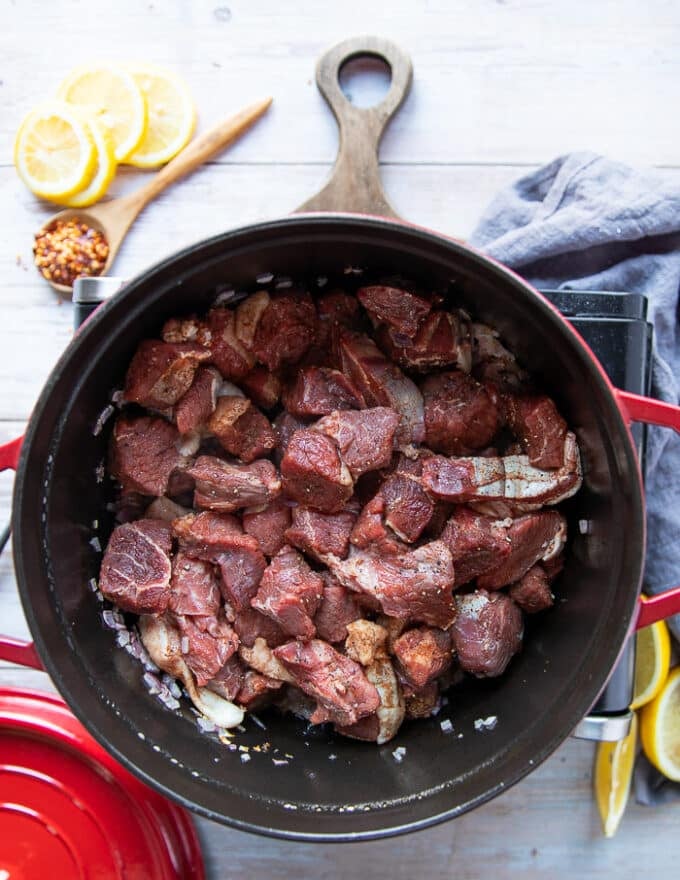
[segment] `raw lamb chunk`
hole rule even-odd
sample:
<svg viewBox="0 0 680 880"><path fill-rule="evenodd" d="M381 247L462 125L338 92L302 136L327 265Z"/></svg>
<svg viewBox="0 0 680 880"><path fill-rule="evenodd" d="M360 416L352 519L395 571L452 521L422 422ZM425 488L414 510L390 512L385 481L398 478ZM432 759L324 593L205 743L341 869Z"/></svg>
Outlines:
<svg viewBox="0 0 680 880"><path fill-rule="evenodd" d="M528 613L535 613L547 609L553 605L554 599L545 569L541 565L537 564L530 568L522 578L510 588L509 593L511 599L524 611Z"/></svg>
<svg viewBox="0 0 680 880"><path fill-rule="evenodd" d="M99 586L103 594L123 610L138 613L160 613L166 609L171 595L170 586L171 568L170 555L172 543L170 527L162 520L143 519L117 526L112 533L102 561Z"/></svg>
<svg viewBox="0 0 680 880"><path fill-rule="evenodd" d="M488 571L495 568L508 557L511 547L506 528L504 524L476 513L468 508L462 506L455 509L440 536L440 540L446 544L452 555L455 573L455 585L459 586Z"/></svg>
<svg viewBox="0 0 680 880"><path fill-rule="evenodd" d="M374 323L385 323L395 330L398 334L410 338L414 337L421 322L431 310L431 303L424 299L403 289L387 286L374 285L360 288L357 292L357 297L369 314Z"/></svg>
<svg viewBox="0 0 680 880"><path fill-rule="evenodd" d="M451 639L448 633L440 629L428 627L420 627L408 630L397 639L394 645L394 654L400 670L411 685L417 690L422 689L439 677L452 662Z"/></svg>
<svg viewBox="0 0 680 880"><path fill-rule="evenodd" d="M350 376L369 407L389 407L399 413L400 419L397 435L397 442L403 445L422 442L425 434L422 396L416 385L393 363L387 359L368 336L344 331L339 336L339 350L343 371Z"/></svg>
<svg viewBox="0 0 680 880"><path fill-rule="evenodd" d="M179 539L180 548L186 550L189 555L215 563L221 551L232 549L233 545L233 536L242 534L242 528L237 518L227 514L220 514L209 511L198 513L191 513L172 521L173 535Z"/></svg>
<svg viewBox="0 0 680 880"><path fill-rule="evenodd" d="M262 316L271 301L269 294L264 289L249 296L238 305L235 311L235 333L237 338L249 351L253 349L257 329Z"/></svg>
<svg viewBox="0 0 680 880"><path fill-rule="evenodd" d="M281 662L274 655L272 649L263 638L257 637L251 647L241 645L239 649L239 656L248 666L261 674L278 681L293 683L293 679Z"/></svg>
<svg viewBox="0 0 680 880"><path fill-rule="evenodd" d="M426 718L436 714L441 704L439 683L436 681L432 681L422 689L410 690L404 694L405 698L405 718L412 719Z"/></svg>
<svg viewBox="0 0 680 880"><path fill-rule="evenodd" d="M326 356L333 345L333 337L337 335L337 331L341 328L351 329L356 326L360 318L360 307L356 298L340 290L335 290L316 298L316 305L319 318L317 333L316 347Z"/></svg>
<svg viewBox="0 0 680 880"><path fill-rule="evenodd" d="M291 509L282 498L277 498L267 506L244 511L242 518L243 527L246 533L256 538L263 553L267 556L275 556L281 549L287 541L286 532L291 523Z"/></svg>
<svg viewBox="0 0 680 880"><path fill-rule="evenodd" d="M340 642L345 640L348 632L347 625L357 620L362 616L362 612L353 595L346 588L341 585L333 575L324 571L321 575L324 585L321 600L314 619L314 624L319 638L332 643Z"/></svg>
<svg viewBox="0 0 680 880"><path fill-rule="evenodd" d="M274 466L269 460L259 460L249 464L240 464L228 462L211 456L199 456L193 466L186 471L197 481L194 500L197 507L227 512L265 504L277 497L281 489L281 482Z"/></svg>
<svg viewBox="0 0 680 880"><path fill-rule="evenodd" d="M509 555L496 567L477 578L478 586L488 589L496 589L517 581L538 561L546 557L557 555L563 544L566 534L566 522L563 516L555 511L540 511L515 519L506 532L510 547Z"/></svg>
<svg viewBox="0 0 680 880"><path fill-rule="evenodd" d="M217 394L222 378L216 369L209 367L200 367L197 372L192 385L180 399L175 406L174 413L174 419L180 434L188 434L201 428L208 420L216 408Z"/></svg>
<svg viewBox="0 0 680 880"><path fill-rule="evenodd" d="M240 380L241 387L254 402L263 409L271 409L277 404L281 395L282 387L279 377L262 366L257 366L246 376Z"/></svg>
<svg viewBox="0 0 680 880"><path fill-rule="evenodd" d="M166 343L158 340L144 340L139 346L127 371L124 390L124 399L152 409L163 410L176 404L190 387L199 364L210 357L209 351L201 346L189 343L181 344Z"/></svg>
<svg viewBox="0 0 680 880"><path fill-rule="evenodd" d="M503 674L512 656L520 649L523 632L522 612L509 596L499 592L489 593L482 589L456 598L458 614L450 631L453 645L460 666L466 671L480 677L494 677Z"/></svg>
<svg viewBox="0 0 680 880"><path fill-rule="evenodd" d="M291 637L282 630L274 620L251 607L247 607L235 615L234 628L238 635L242 645L252 648L257 638L263 638L269 646L273 648L287 641Z"/></svg>
<svg viewBox="0 0 680 880"><path fill-rule="evenodd" d="M506 395L504 402L507 422L514 434L519 438L531 464L537 467L547 469L560 467L563 461L563 454L568 425L560 415L553 401L545 396L528 396Z"/></svg>
<svg viewBox="0 0 680 880"><path fill-rule="evenodd" d="M170 610L179 615L200 615L205 616L216 615L220 607L221 601L220 592L212 565L200 559L193 558L180 550L174 557L172 563L172 574L170 584L171 593L168 606Z"/></svg>
<svg viewBox="0 0 680 880"><path fill-rule="evenodd" d="M385 522L400 539L408 543L413 543L420 537L429 524L435 511L435 504L426 492L420 480L422 469L422 461L411 462L403 456L394 473L387 477L380 490L384 503L384 514Z"/></svg>
<svg viewBox="0 0 680 880"><path fill-rule="evenodd" d="M271 617L290 635L308 639L313 638L316 631L312 620L320 602L323 589L323 581L320 576L311 570L301 555L290 547L285 547L273 558L263 575L256 595L251 602L252 607Z"/></svg>
<svg viewBox="0 0 680 880"><path fill-rule="evenodd" d="M210 362L216 366L223 378L234 381L238 381L247 375L255 365L255 358L236 337L234 312L227 308L214 308L208 314L208 323L211 337L210 346Z"/></svg>
<svg viewBox="0 0 680 880"><path fill-rule="evenodd" d="M308 642L291 641L275 649L273 653L285 666L303 691L316 699L319 705L310 720L315 724L330 721L343 726L352 725L360 718L376 711L380 704L379 692L368 680L359 664L339 653L324 641L314 639Z"/></svg>
<svg viewBox="0 0 680 880"><path fill-rule="evenodd" d="M205 685L208 689L230 701L235 700L244 682L245 670L238 657L239 656L233 655L229 659L210 681Z"/></svg>
<svg viewBox="0 0 680 880"><path fill-rule="evenodd" d="M234 396L224 396L219 398L214 412L207 424L208 430L217 437L224 449L244 462L250 463L266 455L274 448L276 440L274 432L267 418L246 398Z"/></svg>
<svg viewBox="0 0 680 880"><path fill-rule="evenodd" d="M287 448L291 438L296 431L305 428L306 424L300 420L294 417L284 410L275 419L273 423L273 427L276 439L276 447L274 455L275 460L279 466Z"/></svg>
<svg viewBox="0 0 680 880"><path fill-rule="evenodd" d="M388 636L388 631L378 624L364 619L359 619L347 625L347 636L345 642L345 654L365 667L369 666L379 657L386 657L387 653L386 647Z"/></svg>
<svg viewBox="0 0 680 880"><path fill-rule="evenodd" d="M354 526L350 536L350 544L362 549L371 548L372 553L384 555L398 555L408 550L407 545L403 543L385 523L385 500L379 491L376 496L364 506Z"/></svg>
<svg viewBox="0 0 680 880"><path fill-rule="evenodd" d="M315 430L302 429L295 432L289 441L281 463L281 472L284 490L288 496L301 504L312 506L327 513L339 512L352 495L353 481L349 470L341 458L336 445L329 437Z"/></svg>
<svg viewBox="0 0 680 880"><path fill-rule="evenodd" d="M132 418L121 415L114 424L110 453L109 469L112 476L121 483L123 492L138 492L145 495L160 496L165 495L172 472L185 462L176 445L180 435L175 427L162 419L145 416Z"/></svg>
<svg viewBox="0 0 680 880"><path fill-rule="evenodd" d="M239 704L251 712L266 707L283 685L283 681L272 679L253 670L247 670L245 674L243 684L236 699Z"/></svg>
<svg viewBox="0 0 680 880"><path fill-rule="evenodd" d="M469 321L462 312L447 312L437 310L426 317L412 340L401 336L391 329L384 327L378 329L377 340L392 360L404 368L412 371L423 372L447 366L456 367L466 373L470 372L472 359Z"/></svg>
<svg viewBox="0 0 680 880"><path fill-rule="evenodd" d="M188 650L182 650L183 658L195 677L197 686L202 687L214 677L238 648L238 638L230 625L224 619L212 617L194 616L177 616L176 620L182 637L183 646Z"/></svg>
<svg viewBox="0 0 680 880"><path fill-rule="evenodd" d="M221 573L220 588L225 599L236 612L241 611L249 606L250 601L256 594L266 567L266 560L259 547L257 540L249 535L242 534L233 536L231 547L220 552L216 558Z"/></svg>
<svg viewBox="0 0 680 880"><path fill-rule="evenodd" d="M333 439L339 448L342 459L347 466L354 479L366 472L386 467L390 464L393 452L395 435L399 422L399 416L394 410L386 407L377 407L360 411L336 411L322 418L312 426L313 430L321 433Z"/></svg>
<svg viewBox="0 0 680 880"><path fill-rule="evenodd" d="M499 420L496 409L486 388L464 372L451 371L427 377L421 387L424 396L425 442L434 451L450 455L465 455L488 446L498 429Z"/></svg>
<svg viewBox="0 0 680 880"><path fill-rule="evenodd" d="M349 727L336 726L337 731L344 735L363 740L374 741L378 744L383 744L392 738L397 732L405 716L405 704L404 697L392 664L388 658L380 657L364 670L368 681L375 686L380 698L380 705L374 714L363 718Z"/></svg>
<svg viewBox="0 0 680 880"><path fill-rule="evenodd" d="M185 318L171 318L163 325L161 336L164 342L169 343L193 343L201 346L205 348L209 348L211 337L207 322L200 319L193 315Z"/></svg>
<svg viewBox="0 0 680 880"><path fill-rule="evenodd" d="M327 415L337 410L361 409L365 406L362 396L350 380L339 371L330 368L310 366L299 371L294 384L283 394L283 403L287 411L297 417L310 417Z"/></svg>
<svg viewBox="0 0 680 880"><path fill-rule="evenodd" d="M253 340L252 350L259 361L270 370L277 370L284 364L292 364L299 361L314 341L316 329L316 310L309 294L290 293L277 296L271 299L259 318Z"/></svg>
<svg viewBox="0 0 680 880"><path fill-rule="evenodd" d="M368 550L351 550L347 560L330 560L329 567L341 583L350 589L377 599L385 614L407 620L427 623L435 627L447 628L455 617L455 604L452 592L454 581L454 572L449 549L440 541L433 541L414 550L391 556L378 556Z"/></svg>
<svg viewBox="0 0 680 880"><path fill-rule="evenodd" d="M286 541L314 558L322 562L327 554L332 554L340 558L346 557L349 549L349 540L357 515L357 508L348 506L337 514L327 514L308 507L299 506L292 509L292 525L285 533Z"/></svg>

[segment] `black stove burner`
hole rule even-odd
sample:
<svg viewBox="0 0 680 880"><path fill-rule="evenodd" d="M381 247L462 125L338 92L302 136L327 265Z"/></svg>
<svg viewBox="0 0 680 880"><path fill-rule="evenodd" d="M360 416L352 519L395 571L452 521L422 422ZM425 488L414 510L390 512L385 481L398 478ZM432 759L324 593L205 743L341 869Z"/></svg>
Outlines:
<svg viewBox="0 0 680 880"><path fill-rule="evenodd" d="M614 385L624 390L645 395L649 394L651 380L652 326L646 321L647 309L646 296L630 293L558 290L542 290L543 295L551 301L575 327L596 355ZM633 695L634 667L634 639L629 639L606 687L592 711L596 714L610 715L627 712ZM631 427L641 460L644 461L646 426L636 424Z"/></svg>

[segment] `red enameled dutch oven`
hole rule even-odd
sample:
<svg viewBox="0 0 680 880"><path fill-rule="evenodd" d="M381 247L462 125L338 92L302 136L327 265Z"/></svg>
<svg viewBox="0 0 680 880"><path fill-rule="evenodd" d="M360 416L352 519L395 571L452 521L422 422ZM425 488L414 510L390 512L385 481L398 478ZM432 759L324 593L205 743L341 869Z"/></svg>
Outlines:
<svg viewBox="0 0 680 880"><path fill-rule="evenodd" d="M87 322L54 369L36 406L19 455L19 442L2 449L2 467L17 467L13 520L14 550L19 589L38 655L72 710L109 753L151 786L200 814L243 829L305 840L355 840L417 829L455 816L504 791L552 753L586 715L607 681L626 639L636 627L680 610L679 588L641 604L639 597L645 550L645 513L642 483L629 424L636 419L680 430L680 409L616 390L583 340L548 302L517 275L458 241L399 221L383 195L378 176L377 147L382 131L408 91L412 74L409 58L388 42L365 37L335 46L320 62L316 80L341 125L340 151L331 182L302 209L307 213L236 229L190 247L134 278ZM496 327L524 364L540 377L578 437L584 466L584 487L567 505L571 540L556 607L530 624L523 649L501 679L471 682L458 689L438 717L404 725L395 740L381 747L334 737L291 718L265 717L266 730L249 720L233 751L199 732L188 706L173 714L146 692L139 664L115 645L114 635L102 628L99 603L86 584L97 575L101 556L91 542L95 520L104 546L113 523L105 507L112 497L108 482L94 477L106 455L108 432L92 432L141 339L157 335L166 317L208 309L219 288L252 289L260 273L304 279L341 274L347 266L405 275L428 287L444 288L455 278L458 302L478 318ZM341 64L358 55L375 55L390 64L393 84L383 103L366 111L348 104L338 85ZM495 729L475 732L474 720L495 715ZM454 735L444 733L439 723L450 716ZM380 216L338 213L348 209ZM249 748L247 761L237 746Z"/></svg>

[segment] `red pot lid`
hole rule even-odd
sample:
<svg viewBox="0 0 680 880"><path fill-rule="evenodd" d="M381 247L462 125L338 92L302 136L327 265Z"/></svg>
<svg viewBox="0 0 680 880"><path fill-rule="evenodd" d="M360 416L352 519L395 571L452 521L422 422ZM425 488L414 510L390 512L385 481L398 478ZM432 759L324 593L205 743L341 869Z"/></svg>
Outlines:
<svg viewBox="0 0 680 880"><path fill-rule="evenodd" d="M26 689L0 688L0 879L29 880L45 877L73 880L204 880L205 876L199 841L189 815L131 775L94 741L58 697Z"/></svg>

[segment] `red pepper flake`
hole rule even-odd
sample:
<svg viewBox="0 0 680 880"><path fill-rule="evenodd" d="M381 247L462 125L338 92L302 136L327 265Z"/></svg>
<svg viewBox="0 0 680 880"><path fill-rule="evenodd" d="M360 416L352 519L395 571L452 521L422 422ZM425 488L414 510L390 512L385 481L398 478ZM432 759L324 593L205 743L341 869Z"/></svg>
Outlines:
<svg viewBox="0 0 680 880"><path fill-rule="evenodd" d="M103 233L87 225L76 217L69 220L58 220L49 227L41 230L36 235L33 249L35 265L44 277L49 281L71 287L78 276L98 276L104 269L109 252L109 245Z"/></svg>

